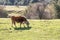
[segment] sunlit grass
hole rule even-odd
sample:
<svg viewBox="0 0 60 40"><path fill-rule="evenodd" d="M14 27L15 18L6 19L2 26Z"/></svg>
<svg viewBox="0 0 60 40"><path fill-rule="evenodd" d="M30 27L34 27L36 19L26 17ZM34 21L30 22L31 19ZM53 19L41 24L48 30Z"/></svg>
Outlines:
<svg viewBox="0 0 60 40"><path fill-rule="evenodd" d="M29 20L30 24L30 27L32 28L28 29L24 29L20 30L22 29L18 30L15 30L15 29L11 27L11 20L8 18L0 18L0 40L60 40L60 20L59 19L51 20ZM19 24L17 24L17 29L19 26ZM22 26L23 28L23 25ZM11 28L13 29L10 29Z"/></svg>

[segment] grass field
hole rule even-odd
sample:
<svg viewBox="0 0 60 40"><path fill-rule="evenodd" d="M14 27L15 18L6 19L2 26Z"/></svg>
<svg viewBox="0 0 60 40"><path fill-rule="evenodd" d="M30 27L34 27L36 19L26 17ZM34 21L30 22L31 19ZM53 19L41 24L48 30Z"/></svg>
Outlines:
<svg viewBox="0 0 60 40"><path fill-rule="evenodd" d="M30 27L32 28L24 28L22 24L22 28L19 28L19 24L17 24L17 29L12 28L11 25L11 20L8 18L0 18L0 40L60 40L60 20L59 19L51 20L29 20L30 24Z"/></svg>

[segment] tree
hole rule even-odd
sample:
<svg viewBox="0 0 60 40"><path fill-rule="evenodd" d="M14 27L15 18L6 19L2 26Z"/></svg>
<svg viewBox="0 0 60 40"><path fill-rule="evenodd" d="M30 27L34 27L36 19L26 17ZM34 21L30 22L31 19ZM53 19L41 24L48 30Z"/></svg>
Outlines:
<svg viewBox="0 0 60 40"><path fill-rule="evenodd" d="M7 13L4 9L4 6L0 6L0 19L2 17L3 18L7 17L8 14Z"/></svg>
<svg viewBox="0 0 60 40"><path fill-rule="evenodd" d="M28 9L26 16L28 16L28 18L36 19L40 19L38 18L42 19L43 14L46 6L48 4L41 3L37 2L39 3L34 3L29 6Z"/></svg>
<svg viewBox="0 0 60 40"><path fill-rule="evenodd" d="M36 19L51 19L55 18L56 13L55 15L55 9L54 5L51 4L47 2L43 1L41 2L33 3L29 5L26 15L27 18Z"/></svg>
<svg viewBox="0 0 60 40"><path fill-rule="evenodd" d="M54 5L56 10L56 14L57 18L59 18L60 20L60 7L59 3L60 1L58 0L53 0L52 2Z"/></svg>

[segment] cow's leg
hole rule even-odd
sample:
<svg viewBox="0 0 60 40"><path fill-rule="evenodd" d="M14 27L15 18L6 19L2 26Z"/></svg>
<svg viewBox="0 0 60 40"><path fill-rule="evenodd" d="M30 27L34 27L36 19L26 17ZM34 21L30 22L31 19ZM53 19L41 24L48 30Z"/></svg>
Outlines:
<svg viewBox="0 0 60 40"><path fill-rule="evenodd" d="M12 20L12 26L13 28L13 24L16 28L16 24L15 21Z"/></svg>
<svg viewBox="0 0 60 40"><path fill-rule="evenodd" d="M25 23L23 21L23 25L25 29Z"/></svg>
<svg viewBox="0 0 60 40"><path fill-rule="evenodd" d="M14 22L12 20L12 25L11 26L13 27Z"/></svg>
<svg viewBox="0 0 60 40"><path fill-rule="evenodd" d="M16 28L16 23L14 21L13 23Z"/></svg>
<svg viewBox="0 0 60 40"><path fill-rule="evenodd" d="M21 24L23 23L20 23L20 27L21 29Z"/></svg>

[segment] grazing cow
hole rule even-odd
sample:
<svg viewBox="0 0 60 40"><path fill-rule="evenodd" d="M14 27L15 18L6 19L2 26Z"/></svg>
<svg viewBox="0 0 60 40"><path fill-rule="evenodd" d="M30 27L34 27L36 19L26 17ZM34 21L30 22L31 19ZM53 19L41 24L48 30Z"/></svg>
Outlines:
<svg viewBox="0 0 60 40"><path fill-rule="evenodd" d="M20 23L20 28L21 26L21 24L26 24L27 26L28 27L29 27L29 23L27 19L25 17L21 16L16 16L12 15L14 16L10 16L12 21L12 27L14 23L15 27L16 27L16 22L19 23ZM25 27L25 26L24 25L24 27Z"/></svg>

